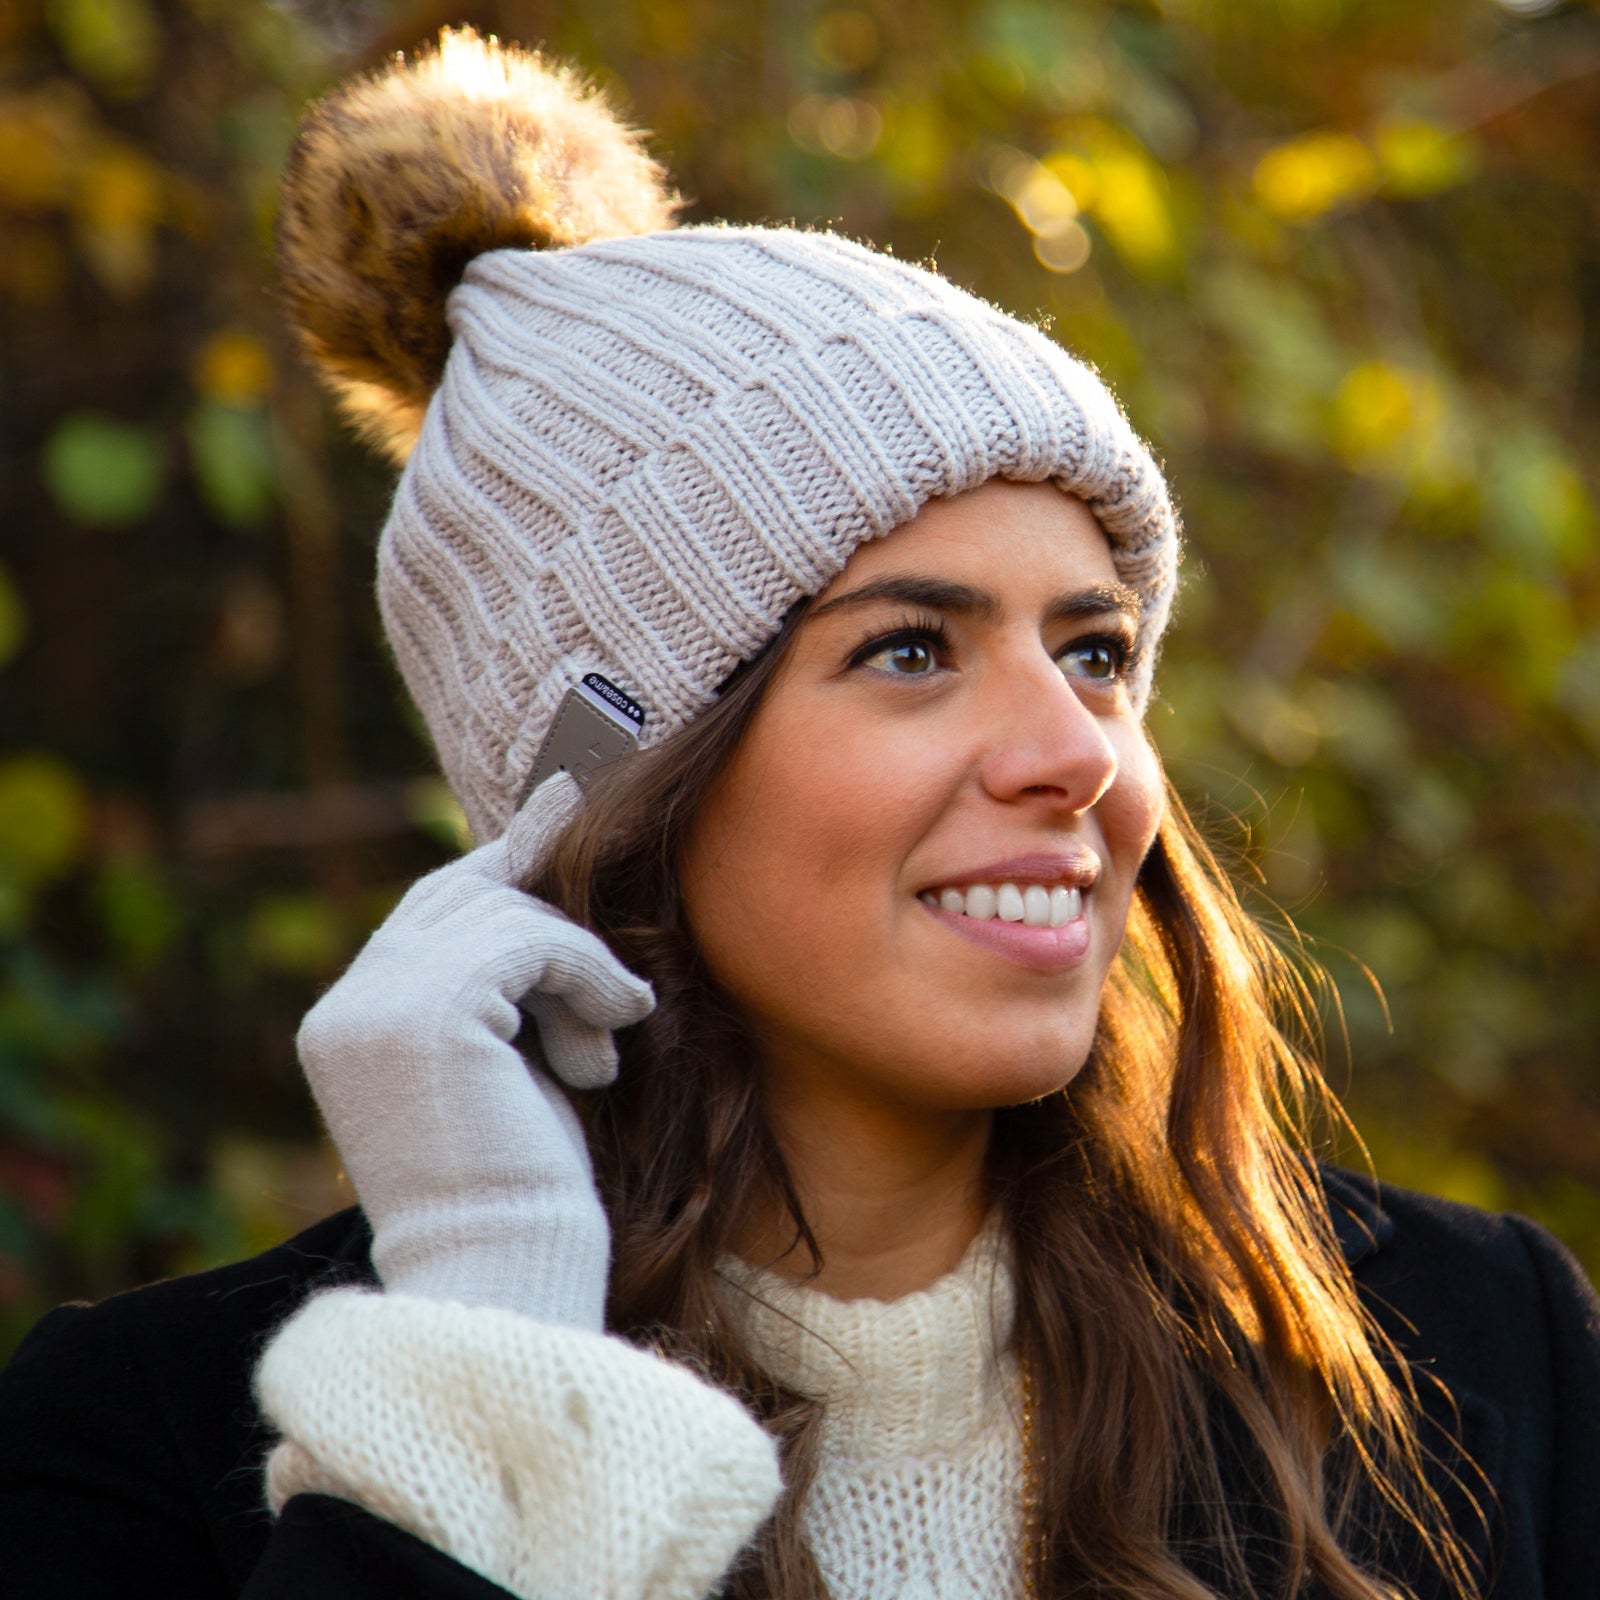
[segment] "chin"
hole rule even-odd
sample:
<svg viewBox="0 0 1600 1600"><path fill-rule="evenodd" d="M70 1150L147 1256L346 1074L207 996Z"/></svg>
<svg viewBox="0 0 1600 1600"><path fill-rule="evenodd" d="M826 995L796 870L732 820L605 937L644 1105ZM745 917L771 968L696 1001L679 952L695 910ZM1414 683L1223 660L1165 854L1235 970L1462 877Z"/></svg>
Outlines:
<svg viewBox="0 0 1600 1600"><path fill-rule="evenodd" d="M946 1054L938 1076L941 1098L949 1109L994 1109L1036 1101L1066 1088L1080 1073L1088 1057L1088 1048L1063 1050L1058 1042L1052 1049L1034 1055L1002 1054L992 1043L983 1054L966 1063L952 1062Z"/></svg>
<svg viewBox="0 0 1600 1600"><path fill-rule="evenodd" d="M988 1100L989 1107L997 1109L1003 1107L1030 1103L1064 1090L1076 1079L1084 1064L1081 1059L1074 1065L1064 1068L1058 1063L1052 1067L1030 1074L1010 1074L1005 1082L996 1085Z"/></svg>

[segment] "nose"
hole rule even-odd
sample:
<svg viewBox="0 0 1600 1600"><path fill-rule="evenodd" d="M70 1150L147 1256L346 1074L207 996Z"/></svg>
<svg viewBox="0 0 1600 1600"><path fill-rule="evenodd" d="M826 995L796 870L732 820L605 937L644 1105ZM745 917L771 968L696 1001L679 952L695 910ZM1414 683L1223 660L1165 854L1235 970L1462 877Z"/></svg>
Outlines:
<svg viewBox="0 0 1600 1600"><path fill-rule="evenodd" d="M981 711L986 729L979 776L989 796L1006 803L1035 800L1079 814L1090 809L1110 788L1119 770L1116 750L1100 717L1083 701L1055 662L1041 650L1033 660L998 671Z"/></svg>

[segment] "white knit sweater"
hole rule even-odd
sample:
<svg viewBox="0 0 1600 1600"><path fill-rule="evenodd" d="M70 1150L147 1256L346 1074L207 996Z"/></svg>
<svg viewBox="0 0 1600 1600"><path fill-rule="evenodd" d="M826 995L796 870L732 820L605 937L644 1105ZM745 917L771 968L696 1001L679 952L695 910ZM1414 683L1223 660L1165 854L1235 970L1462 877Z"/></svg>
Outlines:
<svg viewBox="0 0 1600 1600"><path fill-rule="evenodd" d="M1020 1591L1022 1457L1017 1368L1010 1346L1013 1316L1012 1282L1000 1236L992 1225L981 1233L956 1269L926 1290L894 1301L839 1301L736 1263L724 1264L728 1290L754 1347L774 1376L801 1392L827 1399L821 1466L803 1510L809 1541L836 1600L876 1600L889 1596L934 1600L1000 1600Z"/></svg>
<svg viewBox="0 0 1600 1600"><path fill-rule="evenodd" d="M780 1488L773 1442L737 1403L678 1368L612 1338L536 1322L513 1312L343 1289L313 1299L272 1340L256 1372L261 1407L284 1437L268 1461L268 1498L276 1510L295 1492L323 1492L354 1501L419 1536L526 1600L702 1600L769 1513ZM1010 1600L1019 1590L1021 1456L1010 1277L995 1230L986 1228L954 1271L927 1290L893 1301L839 1301L734 1261L724 1263L724 1291L774 1376L827 1402L820 1471L805 1505L806 1532L836 1600Z"/></svg>

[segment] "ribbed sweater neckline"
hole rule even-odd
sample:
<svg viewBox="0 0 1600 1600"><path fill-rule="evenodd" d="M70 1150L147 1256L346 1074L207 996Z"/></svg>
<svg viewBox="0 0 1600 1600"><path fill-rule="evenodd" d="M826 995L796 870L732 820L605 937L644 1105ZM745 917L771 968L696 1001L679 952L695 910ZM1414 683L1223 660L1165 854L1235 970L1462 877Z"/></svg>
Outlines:
<svg viewBox="0 0 1600 1600"><path fill-rule="evenodd" d="M826 1401L823 1448L826 1455L861 1462L967 1454L991 1433L1014 1404L1016 1376L1011 1344L1014 1319L1014 1292L1008 1248L996 1216L992 1214L954 1269L926 1288L890 1301L867 1298L841 1300L730 1256L719 1262L724 1295L754 1353L774 1379L802 1393Z"/></svg>

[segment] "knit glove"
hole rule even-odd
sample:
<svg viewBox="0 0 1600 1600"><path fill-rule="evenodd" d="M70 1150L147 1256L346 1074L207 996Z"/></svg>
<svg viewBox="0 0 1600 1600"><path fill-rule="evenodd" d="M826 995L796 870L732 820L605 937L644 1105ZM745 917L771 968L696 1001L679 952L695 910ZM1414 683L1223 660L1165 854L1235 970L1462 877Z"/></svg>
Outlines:
<svg viewBox="0 0 1600 1600"><path fill-rule="evenodd" d="M525 1011L536 1021L543 1058L559 1079L580 1090L603 1086L615 1076L617 1057L610 1030L641 1020L654 1006L650 986L624 969L598 938L513 886L537 868L582 801L575 781L563 771L543 783L515 817L505 835L418 881L306 1018L297 1040L300 1057L319 1107L374 1231L373 1262L386 1288L418 1297L517 1310L542 1322L601 1329L609 1263L609 1228L594 1186L587 1146L574 1111L556 1084L512 1045Z"/></svg>

